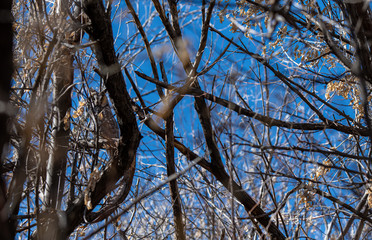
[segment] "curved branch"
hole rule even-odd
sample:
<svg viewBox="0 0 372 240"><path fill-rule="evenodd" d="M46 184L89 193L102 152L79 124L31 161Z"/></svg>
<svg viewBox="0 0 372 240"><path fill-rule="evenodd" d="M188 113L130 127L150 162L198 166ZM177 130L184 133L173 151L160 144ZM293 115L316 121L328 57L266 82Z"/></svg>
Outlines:
<svg viewBox="0 0 372 240"><path fill-rule="evenodd" d="M361 136L369 136L369 132L367 128L351 127L342 125L334 121L328 120L324 123L303 123L289 122L276 119L255 112L249 109L244 108L232 102L213 95L196 88L190 87L186 92L182 91L182 93L179 88L173 86L159 81L150 77L149 77L142 73L135 71L136 74L142 78L165 88L172 90L181 94L187 94L192 95L198 97L202 97L234 111L240 115L244 115L250 117L259 121L263 123L268 126L283 127L289 129L308 130L306 131L315 130L319 130L332 129L348 134L357 134Z"/></svg>

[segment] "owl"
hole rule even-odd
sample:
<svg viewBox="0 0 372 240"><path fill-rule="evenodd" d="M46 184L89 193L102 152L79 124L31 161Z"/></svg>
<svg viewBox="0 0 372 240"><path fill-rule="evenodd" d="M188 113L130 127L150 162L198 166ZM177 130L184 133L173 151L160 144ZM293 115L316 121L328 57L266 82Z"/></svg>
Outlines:
<svg viewBox="0 0 372 240"><path fill-rule="evenodd" d="M106 150L111 158L113 158L115 153L120 135L118 124L113 114L105 92L98 93L96 90L92 90L94 109L95 114L97 114L97 123L99 132L99 136L103 141L103 146Z"/></svg>

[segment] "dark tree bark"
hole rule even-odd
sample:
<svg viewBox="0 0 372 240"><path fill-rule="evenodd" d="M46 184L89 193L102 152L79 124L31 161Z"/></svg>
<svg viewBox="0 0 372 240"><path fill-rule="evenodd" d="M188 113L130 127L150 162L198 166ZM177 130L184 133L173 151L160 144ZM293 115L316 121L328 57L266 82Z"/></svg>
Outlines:
<svg viewBox="0 0 372 240"><path fill-rule="evenodd" d="M45 230L39 233L39 239L47 239L56 238L55 235L59 226L53 224L58 224L58 221L54 221L55 216L61 205L64 189L66 166L69 141L70 128L65 124L64 119L71 106L71 85L73 82L73 52L65 47L61 47L60 52L59 64L55 67L53 83L54 88L53 93L54 108L52 128L51 151L48 160L45 191L45 217L42 219L38 219L39 224L44 224L43 229Z"/></svg>
<svg viewBox="0 0 372 240"><path fill-rule="evenodd" d="M176 234L178 240L186 240L185 228L183 218L182 207L182 203L177 182L177 180L173 180L169 182L172 201L173 212L175 224ZM171 113L169 117L165 121L165 133L166 151L167 169L167 173L168 177L169 177L176 173L175 161L174 158L174 126L173 113ZM163 81L167 83L166 73L165 72L164 67L161 62L161 70Z"/></svg>
<svg viewBox="0 0 372 240"><path fill-rule="evenodd" d="M48 162L46 192L46 205L57 209L61 205L60 200L61 196L58 196L58 191L64 187L62 177L64 176L67 154L69 133L70 131L68 126L66 127L63 120L71 106L71 86L73 79L72 52L66 48L61 48L60 60L58 66L56 66L54 80L54 92L55 110L53 118L53 127L52 152L50 155Z"/></svg>

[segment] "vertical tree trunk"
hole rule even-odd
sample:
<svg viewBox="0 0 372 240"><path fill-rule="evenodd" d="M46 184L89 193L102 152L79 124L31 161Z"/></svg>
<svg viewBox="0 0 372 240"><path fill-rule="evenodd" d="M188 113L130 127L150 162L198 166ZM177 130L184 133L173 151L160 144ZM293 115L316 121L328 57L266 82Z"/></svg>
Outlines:
<svg viewBox="0 0 372 240"><path fill-rule="evenodd" d="M182 208L182 203L177 183L177 180L173 180L169 182L170 186L170 189L172 201L174 219L176 231L176 235L178 240L186 240L185 228L183 219ZM175 163L174 158L174 131L173 111L165 121L165 132L166 150L167 172L168 177L176 173ZM165 70L162 61L160 64L162 76L165 83L169 83L167 81ZM168 94L168 90L165 92Z"/></svg>
<svg viewBox="0 0 372 240"><path fill-rule="evenodd" d="M54 88L53 95L54 103L55 103L52 127L52 138L51 142L52 148L48 161L47 172L46 189L45 193L46 197L46 205L53 208L58 208L61 204L61 195L57 193L61 191L63 192L66 163L68 147L68 140L70 131L68 124L66 125L64 121L66 115L71 106L71 86L73 79L72 53L68 48L63 47L60 52L60 60L54 72L53 86Z"/></svg>
<svg viewBox="0 0 372 240"><path fill-rule="evenodd" d="M66 165L68 156L69 138L70 134L69 117L69 111L71 107L71 86L73 82L74 75L73 60L74 50L63 46L59 49L58 56L59 56L57 64L54 69L53 86L53 104L54 102L52 127L51 150L48 160L46 173L45 202L44 216L40 218L39 223L44 224L41 231L38 232L39 239L57 239L61 237L59 231L61 222L58 217L61 212L62 199L64 191L65 183ZM67 32L63 35L67 36L65 40L71 44L80 40L77 33ZM59 0L57 7L58 11L62 16L66 16L66 11ZM75 14L78 15L77 11Z"/></svg>

